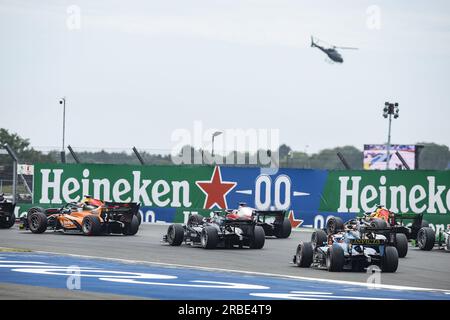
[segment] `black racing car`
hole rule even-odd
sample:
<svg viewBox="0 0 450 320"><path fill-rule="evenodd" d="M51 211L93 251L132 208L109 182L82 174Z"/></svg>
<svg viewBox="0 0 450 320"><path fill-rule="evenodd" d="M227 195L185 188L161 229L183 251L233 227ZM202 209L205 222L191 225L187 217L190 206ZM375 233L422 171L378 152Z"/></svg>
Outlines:
<svg viewBox="0 0 450 320"><path fill-rule="evenodd" d="M172 246L180 246L183 242L196 246L200 246L206 249L213 249L218 247L225 248L231 248L235 246L244 247L248 247L254 249L259 249L263 248L265 241L265 233L263 227L258 225L254 216L240 215L234 215L221 211L215 211L212 217L206 218L197 214L190 214L187 224L171 224L162 240Z"/></svg>
<svg viewBox="0 0 450 320"><path fill-rule="evenodd" d="M429 251L434 247L436 237L435 232L427 221L423 219L423 214L407 213L394 213L389 211L389 217L388 221L378 218L371 217L370 213L365 213L361 218L373 227L381 230L380 233L386 235L391 234L389 242L397 248L400 259L401 258L406 257L408 250L408 242L413 240L418 247L422 250Z"/></svg>
<svg viewBox="0 0 450 320"><path fill-rule="evenodd" d="M3 194L4 193L0 194L0 229L6 229L10 228L15 224L16 218L14 212L15 208L15 204L9 202L8 203Z"/></svg>
<svg viewBox="0 0 450 320"><path fill-rule="evenodd" d="M336 225L334 218L328 220L327 226L328 234L323 230L316 230L311 237L311 242L300 242L292 261L299 267L314 267L331 271L341 271L345 270L358 271L363 271L368 267L372 265L380 267L383 272L395 272L398 267L398 253L396 248L389 245L385 236L380 234L379 229L369 226L360 226L358 220L356 219L345 224L342 229Z"/></svg>

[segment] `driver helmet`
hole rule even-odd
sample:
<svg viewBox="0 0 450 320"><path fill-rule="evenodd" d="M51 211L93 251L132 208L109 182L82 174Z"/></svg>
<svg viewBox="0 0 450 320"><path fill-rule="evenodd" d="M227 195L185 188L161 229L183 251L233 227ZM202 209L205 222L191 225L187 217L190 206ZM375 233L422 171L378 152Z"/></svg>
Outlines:
<svg viewBox="0 0 450 320"><path fill-rule="evenodd" d="M381 205L377 205L376 208L375 213L374 211L371 215L371 217L383 219L386 221L388 221L390 213L388 209Z"/></svg>
<svg viewBox="0 0 450 320"><path fill-rule="evenodd" d="M81 203L84 209L88 210L92 210L95 209L103 204L101 200L95 199L88 195L85 195L84 198Z"/></svg>

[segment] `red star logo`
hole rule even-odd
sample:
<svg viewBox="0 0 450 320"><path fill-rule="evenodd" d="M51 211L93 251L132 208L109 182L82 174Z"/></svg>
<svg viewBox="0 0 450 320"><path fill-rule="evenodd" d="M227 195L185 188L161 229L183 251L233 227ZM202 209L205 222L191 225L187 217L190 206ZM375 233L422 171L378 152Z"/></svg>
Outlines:
<svg viewBox="0 0 450 320"><path fill-rule="evenodd" d="M302 225L303 221L304 220L299 219L295 219L293 210L290 210L289 213L288 218L290 221L292 228L297 228L297 227Z"/></svg>
<svg viewBox="0 0 450 320"><path fill-rule="evenodd" d="M224 209L228 208L226 200L226 196L237 184L236 182L222 181L220 167L216 166L214 170L213 175L210 181L197 181L196 184L202 191L206 196L204 207L206 209L211 209L216 204L220 209Z"/></svg>

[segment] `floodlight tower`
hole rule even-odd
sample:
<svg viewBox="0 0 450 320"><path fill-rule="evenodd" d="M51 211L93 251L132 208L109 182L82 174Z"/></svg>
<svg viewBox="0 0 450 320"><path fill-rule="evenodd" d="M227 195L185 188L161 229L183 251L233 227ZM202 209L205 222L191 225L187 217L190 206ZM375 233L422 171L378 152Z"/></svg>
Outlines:
<svg viewBox="0 0 450 320"><path fill-rule="evenodd" d="M64 97L60 98L59 103L63 105L63 130L62 141L61 160L62 163L65 163L65 121L66 99L67 98Z"/></svg>
<svg viewBox="0 0 450 320"><path fill-rule="evenodd" d="M398 103L393 103L385 102L385 106L383 110L383 117L385 118L389 118L388 138L387 145L387 155L386 170L389 170L390 155L391 137L391 131L392 115L396 120L399 116L399 112Z"/></svg>

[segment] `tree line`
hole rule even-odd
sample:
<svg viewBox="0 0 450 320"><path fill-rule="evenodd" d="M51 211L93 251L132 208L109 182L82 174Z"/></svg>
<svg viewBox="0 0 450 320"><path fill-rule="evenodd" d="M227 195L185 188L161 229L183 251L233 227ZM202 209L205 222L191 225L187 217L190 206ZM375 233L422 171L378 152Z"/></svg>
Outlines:
<svg viewBox="0 0 450 320"><path fill-rule="evenodd" d="M322 150L317 153L310 154L292 149L283 143L276 152L279 166L284 167L336 170L346 169L337 155L338 152L343 155L351 169L363 169L363 151L353 146L345 146ZM42 163L61 163L60 151L56 150L45 153L35 149L30 144L29 139L20 137L17 133L11 133L6 129L0 127L0 145L9 144L16 153L21 162L29 164ZM444 170L449 168L450 158L450 151L448 146L434 143L419 142L423 147L419 155L419 169ZM140 164L137 158L133 153L119 152L108 152L104 150L94 152L84 151L76 153L82 163L136 164ZM173 161L169 154L155 154L143 151L141 155L145 163L151 165L172 165ZM228 156L245 158L245 163L240 165L253 165L258 166L263 164L256 154L234 152ZM11 176L11 159L6 155L0 155L0 179ZM208 151L195 149L191 146L185 146L179 153L189 151L193 158L195 153L209 156ZM74 158L67 152L66 163L75 163ZM267 156L275 156L269 152ZM256 158L256 162L250 160Z"/></svg>

